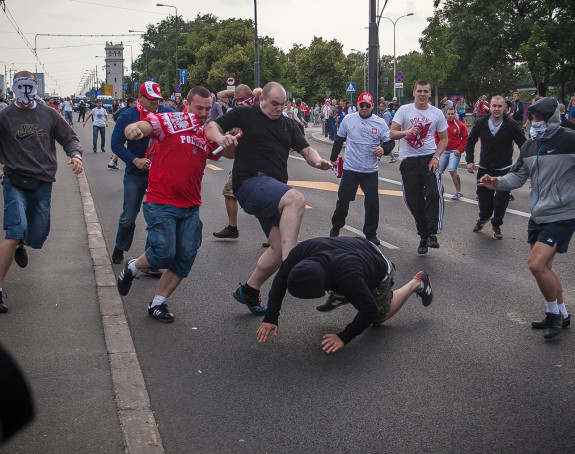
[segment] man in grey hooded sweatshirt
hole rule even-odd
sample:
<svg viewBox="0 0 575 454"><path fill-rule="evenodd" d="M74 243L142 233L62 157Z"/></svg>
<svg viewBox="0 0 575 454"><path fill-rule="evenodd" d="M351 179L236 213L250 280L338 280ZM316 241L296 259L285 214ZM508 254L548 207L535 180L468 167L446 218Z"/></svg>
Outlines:
<svg viewBox="0 0 575 454"><path fill-rule="evenodd" d="M531 121L530 139L521 148L520 156L509 173L501 177L483 176L478 182L479 186L506 191L521 187L530 177L531 189L529 198L531 213L528 228L528 240L531 250L528 260L528 265L547 304L545 320L532 322L532 328L545 329L544 339L551 339L560 334L561 329L570 325L570 316L563 301L562 286L557 273L552 266L556 252L565 253L575 230L575 133L560 126L560 114L557 100L550 98L542 98L528 108L528 115Z"/></svg>

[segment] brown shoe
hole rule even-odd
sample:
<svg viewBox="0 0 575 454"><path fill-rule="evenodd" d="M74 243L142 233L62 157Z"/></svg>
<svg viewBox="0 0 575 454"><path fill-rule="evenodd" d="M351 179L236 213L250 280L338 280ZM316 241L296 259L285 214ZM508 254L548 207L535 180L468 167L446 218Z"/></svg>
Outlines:
<svg viewBox="0 0 575 454"><path fill-rule="evenodd" d="M219 232L215 232L214 231L213 236L217 238L232 238L234 239L239 237L239 229L231 230L227 227L226 227Z"/></svg>

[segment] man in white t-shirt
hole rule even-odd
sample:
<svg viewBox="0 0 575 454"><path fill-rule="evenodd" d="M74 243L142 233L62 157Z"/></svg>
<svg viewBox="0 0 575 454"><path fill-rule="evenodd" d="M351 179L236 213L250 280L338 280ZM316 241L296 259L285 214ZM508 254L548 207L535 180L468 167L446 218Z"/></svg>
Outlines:
<svg viewBox="0 0 575 454"><path fill-rule="evenodd" d="M73 126L73 103L69 95L63 103L63 105L64 117L70 126Z"/></svg>
<svg viewBox="0 0 575 454"><path fill-rule="evenodd" d="M377 234L379 216L378 177L379 161L382 156L391 152L394 142L390 141L389 128L383 119L372 113L374 105L372 96L368 93L362 93L358 100L359 112L346 115L340 125L332 150L330 160L335 167L339 154L347 138L343 172L338 193L338 199L332 218L332 226L329 237L338 237L340 229L344 227L349 208L350 202L355 200L356 191L360 186L365 196L364 203L365 214L363 232L366 238L376 245L380 244Z"/></svg>
<svg viewBox="0 0 575 454"><path fill-rule="evenodd" d="M416 222L417 232L421 239L418 249L419 255L428 253L428 247L439 248L436 235L441 232L443 212L443 188L438 170L439 158L444 151L448 140L446 119L440 110L428 104L431 93L431 85L426 81L419 81L415 85L413 93L414 103L400 106L392 120L390 136L392 140L401 140L399 160L402 160L400 167L402 178L405 201ZM435 135L436 131L440 139L439 144L435 145Z"/></svg>
<svg viewBox="0 0 575 454"><path fill-rule="evenodd" d="M108 127L108 119L107 112L102 106L102 101L97 99L96 103L96 107L92 109L90 113L83 124L84 128L91 117L93 120L93 152L96 153L97 151L97 145L98 133L100 133L101 139L101 151L105 153L105 128Z"/></svg>

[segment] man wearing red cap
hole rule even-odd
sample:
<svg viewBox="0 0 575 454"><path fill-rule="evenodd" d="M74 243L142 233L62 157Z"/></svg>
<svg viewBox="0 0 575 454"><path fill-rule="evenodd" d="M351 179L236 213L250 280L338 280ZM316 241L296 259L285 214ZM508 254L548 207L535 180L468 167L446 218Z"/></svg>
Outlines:
<svg viewBox="0 0 575 454"><path fill-rule="evenodd" d="M140 86L137 106L129 108L119 116L112 134L111 145L113 153L125 162L123 211L120 216L114 251L112 257L113 263L118 264L122 263L124 258L124 252L129 250L132 244L136 223L136 219L140 211L143 199L145 195L148 183L148 171L150 163L147 154L148 145L151 141L146 137L135 140L128 140L124 133L125 129L128 125L145 119L148 113L174 112L171 108L158 104L162 98L159 84L147 80ZM156 270L155 275L162 274Z"/></svg>
<svg viewBox="0 0 575 454"><path fill-rule="evenodd" d="M365 217L363 232L366 238L376 245L380 244L377 234L379 218L378 179L379 162L382 155L391 153L394 143L390 139L388 126L383 119L373 114L374 105L372 96L368 93L362 93L358 100L359 112L349 114L345 116L338 130L336 139L333 145L330 160L334 166L347 138L347 141L343 171L335 210L332 217L332 226L329 237L338 237L340 229L344 227L349 208L350 202L355 200L356 191L360 186L365 195L364 203Z"/></svg>

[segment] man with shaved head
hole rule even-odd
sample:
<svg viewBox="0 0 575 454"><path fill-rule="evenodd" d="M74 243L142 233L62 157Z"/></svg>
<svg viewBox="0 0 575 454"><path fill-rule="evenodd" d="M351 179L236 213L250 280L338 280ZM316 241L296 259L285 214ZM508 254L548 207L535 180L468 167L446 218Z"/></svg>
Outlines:
<svg viewBox="0 0 575 454"><path fill-rule="evenodd" d="M478 166L477 181L487 174L493 177L499 177L507 174L511 168L513 156L513 141L520 148L526 140L522 128L505 114L507 107L502 96L496 95L491 98L490 109L490 114L478 119L469 134L465 151L468 172L473 173ZM479 210L479 217L473 229L474 232L480 232L491 218L493 238L499 240L503 238L501 227L509 200L509 191L491 189L485 186L479 186L477 191ZM478 139L482 139L479 159L479 163L476 167L474 156L474 149Z"/></svg>
<svg viewBox="0 0 575 454"><path fill-rule="evenodd" d="M255 314L262 314L266 311L260 304L260 288L269 277L276 272L282 262L297 242L297 238L305 209L305 201L302 194L286 184L288 180L287 164L290 147L302 155L310 166L323 170L332 169L331 163L321 158L315 149L310 147L296 123L282 114L283 106L286 101L286 92L283 86L276 82L270 82L263 88L259 104L238 107L206 126L206 138L224 147L236 146L235 157L232 173L232 190L240 205L246 213L256 216L271 245L261 256L254 271L246 284L239 287L234 294L234 298L245 305ZM223 133L239 127L243 132L243 137L239 141L232 135Z"/></svg>

